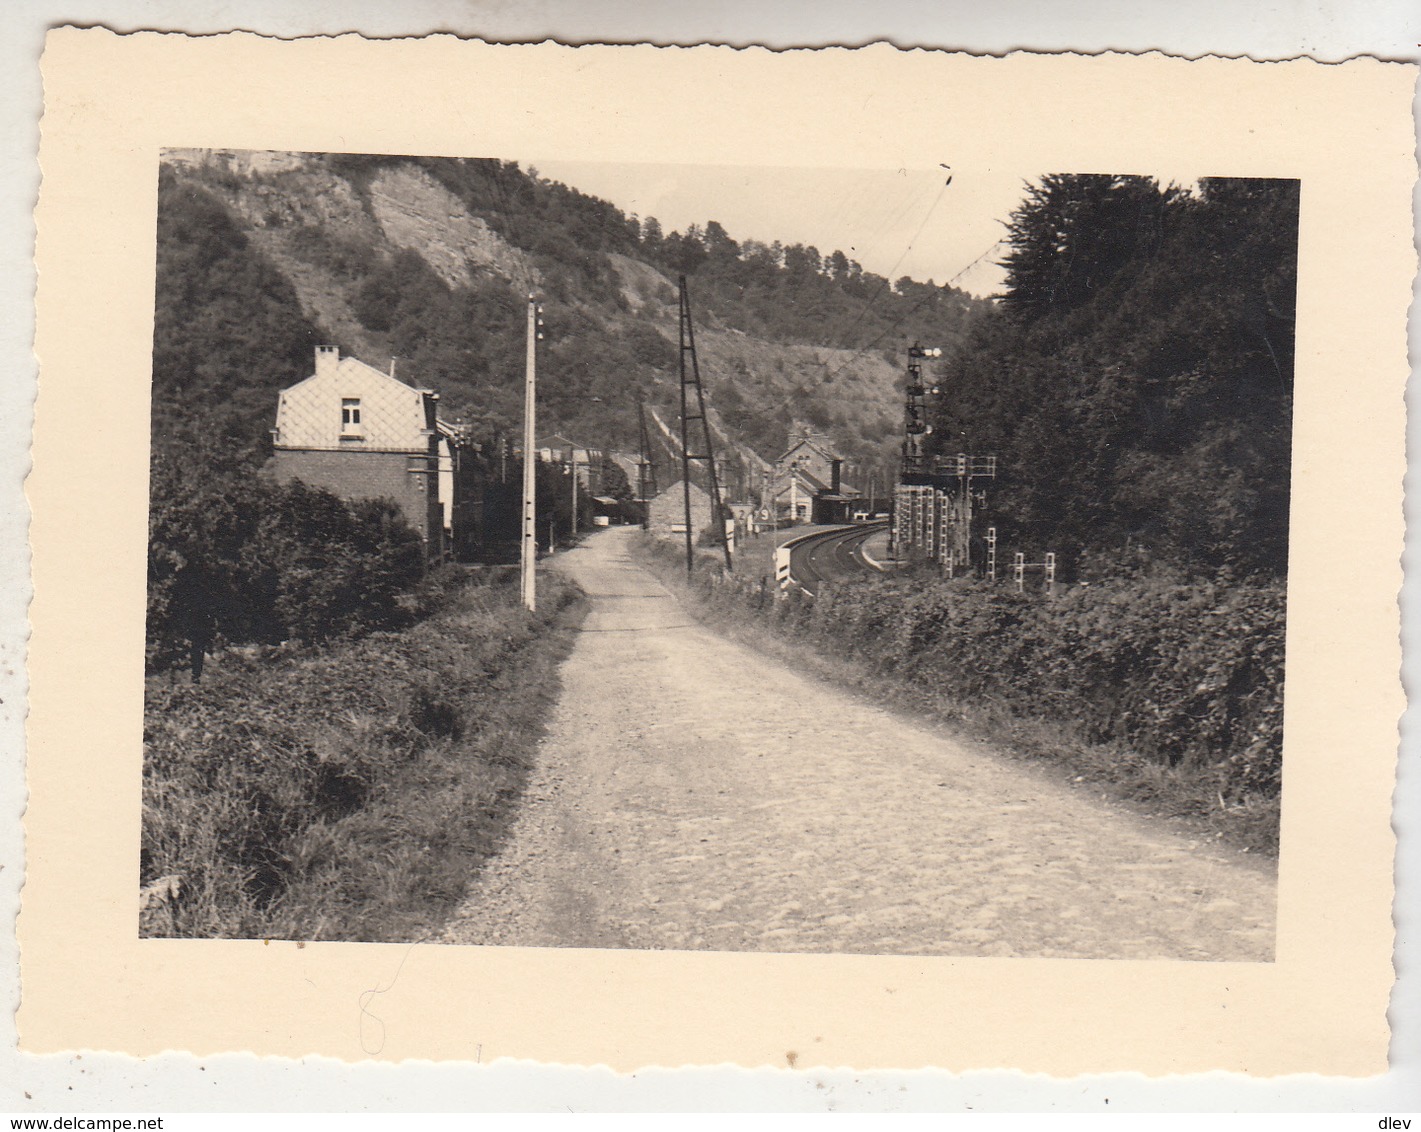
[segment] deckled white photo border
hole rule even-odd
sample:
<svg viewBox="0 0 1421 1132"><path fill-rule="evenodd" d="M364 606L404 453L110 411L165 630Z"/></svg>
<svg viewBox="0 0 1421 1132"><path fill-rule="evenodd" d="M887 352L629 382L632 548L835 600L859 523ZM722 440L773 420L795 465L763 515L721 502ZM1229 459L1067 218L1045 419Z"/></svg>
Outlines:
<svg viewBox="0 0 1421 1132"><path fill-rule="evenodd" d="M1391 944L1390 800L1401 699L1395 599L1400 583L1406 312L1415 265L1410 238L1413 68L1362 60L1340 66L1140 57L972 57L878 48L784 53L714 49L491 47L449 38L371 44L353 37L284 43L244 35L206 39L67 30L53 33L45 61L37 348L42 363L31 491L35 561L27 871L20 928L25 996L19 1018L22 1048L319 1054L348 1059L518 1057L619 1067L723 1062L874 1067L1017 1068L1029 1072L1382 1072ZM1284 814L1277 963L1262 965L736 955L138 940L136 918L147 423L157 151L166 145L518 157L537 150L584 160L874 166L922 162L924 137L960 167L1127 171L1185 164L1209 174L1296 176L1303 180Z"/></svg>

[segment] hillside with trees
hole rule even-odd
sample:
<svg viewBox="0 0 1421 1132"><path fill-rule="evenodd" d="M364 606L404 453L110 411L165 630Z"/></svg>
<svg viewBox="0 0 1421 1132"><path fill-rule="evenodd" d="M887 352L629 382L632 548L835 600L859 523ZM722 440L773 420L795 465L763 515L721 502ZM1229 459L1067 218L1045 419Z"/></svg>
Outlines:
<svg viewBox="0 0 1421 1132"><path fill-rule="evenodd" d="M1049 175L1032 184L1008 221L1007 288L995 304L944 286L872 275L840 251L736 239L713 219L676 233L510 162L397 156L170 154L160 174L153 384L154 534L166 541L150 565L159 613L191 590L232 612L225 630L278 640L297 631L277 614L280 591L303 572L340 573L333 564L287 561L298 542L238 515L289 511L255 475L267 457L277 391L309 374L313 344L323 341L442 393L442 412L490 452L505 452L521 418L524 294L545 296L539 424L607 450L635 450L636 400L672 426L677 416L676 274L689 277L711 421L728 459L725 480L740 497L751 496L793 429L825 432L859 468L892 472L901 428L901 345L913 339L943 344L948 357L936 370L934 450L997 455L1000 469L986 515L1008 547L1057 553L1063 577L1087 579L1146 569L1278 577L1285 571L1298 195L1296 182L1205 178L1190 192L1140 177ZM376 606L343 611L341 624L387 626L410 570L389 517L312 498L312 515L344 509L351 538L388 556ZM651 430L667 471L675 457L662 429ZM271 548L234 548L271 533ZM246 534L217 533L218 515Z"/></svg>
<svg viewBox="0 0 1421 1132"><path fill-rule="evenodd" d="M319 331L304 315L293 286L247 236L239 222L215 195L163 168L159 181L152 407L154 449L159 454L186 442L238 453L255 462L263 458L278 391L308 373L314 345L320 341Z"/></svg>

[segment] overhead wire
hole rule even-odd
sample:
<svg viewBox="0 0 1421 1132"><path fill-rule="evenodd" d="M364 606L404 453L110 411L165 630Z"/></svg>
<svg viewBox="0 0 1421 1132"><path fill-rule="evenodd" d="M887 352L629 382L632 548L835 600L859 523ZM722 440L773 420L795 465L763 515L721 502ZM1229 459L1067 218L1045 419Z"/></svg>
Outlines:
<svg viewBox="0 0 1421 1132"><path fill-rule="evenodd" d="M924 201L931 191L931 184L921 184L907 195L901 203L886 212L875 209L876 218L871 219L864 226L855 225L862 233L859 238L866 246L873 246L882 237L896 228L904 218L921 208ZM861 214L869 214L870 199L864 199ZM853 245L851 250L857 251L857 246Z"/></svg>
<svg viewBox="0 0 1421 1132"><path fill-rule="evenodd" d="M918 312L938 292L930 290L912 307L903 313L872 340L858 349L822 379L827 385L849 366L873 349L885 338L896 330L909 318ZM943 284L942 288L950 287L969 271L998 249L1006 241L999 239L981 253Z"/></svg>
<svg viewBox="0 0 1421 1132"><path fill-rule="evenodd" d="M909 196L904 204L885 216L881 215L874 228L870 230L866 239L859 237L868 247L877 242L880 236L896 227L899 222L919 205L925 193L921 191ZM889 272L890 278L912 246L941 199L941 188L938 197L934 199L922 223L902 255ZM855 328L880 296L882 286L870 300L867 307L861 309L851 329ZM822 300L806 313L806 317L812 317L822 313L829 301ZM857 252L856 246L851 246L850 251Z"/></svg>
<svg viewBox="0 0 1421 1132"><path fill-rule="evenodd" d="M883 279L874 293L844 335L844 340L851 341L853 333L872 309L892 282L892 277L908 254L931 218L942 198L951 179L950 177L941 187L932 204L900 255Z"/></svg>

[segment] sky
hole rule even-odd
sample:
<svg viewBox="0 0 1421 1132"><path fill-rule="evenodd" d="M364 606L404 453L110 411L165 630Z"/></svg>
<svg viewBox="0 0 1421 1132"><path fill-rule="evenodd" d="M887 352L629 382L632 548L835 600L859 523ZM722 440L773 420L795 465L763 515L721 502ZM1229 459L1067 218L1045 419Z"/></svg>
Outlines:
<svg viewBox="0 0 1421 1132"><path fill-rule="evenodd" d="M718 220L733 239L813 245L824 255L838 249L872 272L895 280L905 275L920 281L949 282L983 298L999 292L1005 276L998 263L1005 250L1006 220L1024 196L1025 182L1038 178L1035 172L982 168L943 168L935 162L912 168L865 170L598 163L547 159L522 162L545 176L610 201L627 213L656 217L665 232ZM1193 183L1193 175L1148 171L1164 182Z"/></svg>

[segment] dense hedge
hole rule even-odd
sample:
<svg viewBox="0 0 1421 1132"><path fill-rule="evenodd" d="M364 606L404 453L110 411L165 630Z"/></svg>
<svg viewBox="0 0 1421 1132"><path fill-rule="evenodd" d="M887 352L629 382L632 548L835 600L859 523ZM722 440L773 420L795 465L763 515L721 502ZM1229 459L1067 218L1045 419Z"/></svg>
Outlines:
<svg viewBox="0 0 1421 1132"><path fill-rule="evenodd" d="M319 649L225 653L201 684L151 677L145 704L144 808L141 879L151 897L142 927L152 936L408 939L457 901L480 858L490 852L521 785L527 758L538 737L564 644L553 630L577 594L568 584L553 576L540 580L540 613L526 614L513 584L471 587L450 601L451 609L403 632L382 632Z"/></svg>
<svg viewBox="0 0 1421 1132"><path fill-rule="evenodd" d="M287 640L315 641L404 625L410 621L410 595L425 574L425 550L421 539L392 502L380 500L344 502L328 492L299 483L276 484L218 458L205 462L165 452L155 455L151 488L148 556L147 655L149 671L159 671L191 658L195 677L200 674L201 656L214 642L271 644Z"/></svg>
<svg viewBox="0 0 1421 1132"><path fill-rule="evenodd" d="M970 580L951 581L926 573L860 580L828 589L818 600L796 594L777 600L760 582L706 573L700 575L707 602L742 611L747 605L786 629L834 651L857 656L882 673L899 678L933 695L961 703L992 700L1016 714L1065 722L1087 743L1119 742L1164 765L1197 768L1227 805L1277 796L1280 789L1285 606L1282 582L1207 583L1135 578L1064 588L1053 598Z"/></svg>

